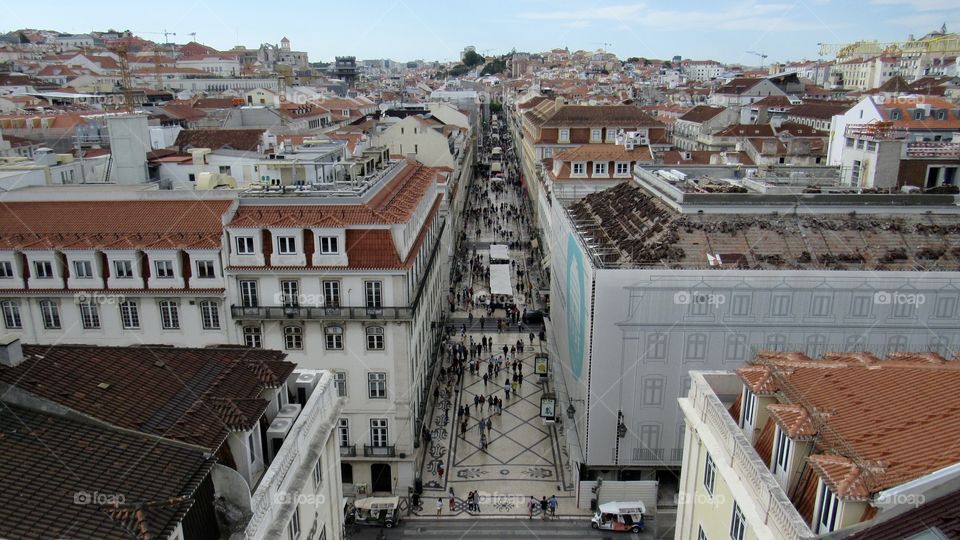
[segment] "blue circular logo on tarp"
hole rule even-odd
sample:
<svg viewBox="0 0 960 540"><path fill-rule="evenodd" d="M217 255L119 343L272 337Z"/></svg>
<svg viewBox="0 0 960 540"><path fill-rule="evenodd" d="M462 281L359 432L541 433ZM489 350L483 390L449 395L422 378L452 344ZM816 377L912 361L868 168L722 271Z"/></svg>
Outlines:
<svg viewBox="0 0 960 540"><path fill-rule="evenodd" d="M568 238L566 267L567 271L566 287L567 307L566 319L567 325L568 352L570 359L571 370L575 378L579 379L582 372L585 343L586 302L584 281L585 281L584 263L583 258L576 240L572 234Z"/></svg>

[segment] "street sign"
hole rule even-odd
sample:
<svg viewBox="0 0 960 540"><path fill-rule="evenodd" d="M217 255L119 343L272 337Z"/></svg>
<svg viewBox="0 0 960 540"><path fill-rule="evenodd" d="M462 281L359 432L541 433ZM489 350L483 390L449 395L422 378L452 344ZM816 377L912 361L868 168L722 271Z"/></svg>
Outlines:
<svg viewBox="0 0 960 540"><path fill-rule="evenodd" d="M555 394L547 393L542 396L540 402L540 416L544 418L551 419L555 418L556 408L556 399Z"/></svg>
<svg viewBox="0 0 960 540"><path fill-rule="evenodd" d="M536 355L534 360L535 368L535 374L542 376L546 376L548 373L548 355L540 353Z"/></svg>

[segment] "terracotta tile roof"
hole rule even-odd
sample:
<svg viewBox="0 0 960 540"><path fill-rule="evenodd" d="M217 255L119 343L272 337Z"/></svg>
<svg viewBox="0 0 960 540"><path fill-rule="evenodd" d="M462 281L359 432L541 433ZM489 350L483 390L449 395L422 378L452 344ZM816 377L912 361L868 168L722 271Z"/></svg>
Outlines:
<svg viewBox="0 0 960 540"><path fill-rule="evenodd" d="M900 76L894 76L876 88L876 91L881 92L886 92L897 93L909 91L909 83Z"/></svg>
<svg viewBox="0 0 960 540"><path fill-rule="evenodd" d="M196 100L193 106L198 109L228 109L234 107L234 98L201 98Z"/></svg>
<svg viewBox="0 0 960 540"><path fill-rule="evenodd" d="M765 97L751 104L751 108L789 108L794 106L789 97L782 95L774 95Z"/></svg>
<svg viewBox="0 0 960 540"><path fill-rule="evenodd" d="M808 118L822 120L831 120L833 116L842 114L851 108L852 104L838 103L834 104L820 103L805 103L792 107L787 113L787 117Z"/></svg>
<svg viewBox="0 0 960 540"><path fill-rule="evenodd" d="M117 426L217 450L231 431L248 429L255 424L267 402L259 397L263 389L279 387L293 371L295 364L283 360L284 354L277 351L237 348L217 348L195 349L167 347L96 347L71 345L45 346L24 345L24 363L14 367L0 366L0 380L15 385L24 391Z"/></svg>
<svg viewBox="0 0 960 540"><path fill-rule="evenodd" d="M153 538L166 538L171 536L194 500L198 487L216 462L202 450L161 439L80 420L75 420L23 408L5 403L0 409L0 452L5 457L0 463L0 475L7 479L20 478L29 485L28 490L19 482L4 482L0 490L5 502L0 509L0 536L7 538L58 538L75 537L113 539L129 539L133 530L140 539L145 531ZM75 497L83 494L122 495L131 506L114 507L109 505L79 504Z"/></svg>
<svg viewBox="0 0 960 540"><path fill-rule="evenodd" d="M180 131L174 144L182 151L192 148L209 148L213 150L225 149L252 152L258 152L263 134L267 130L256 128L247 128L243 129L191 129Z"/></svg>
<svg viewBox="0 0 960 540"><path fill-rule="evenodd" d="M816 435L818 427L806 409L798 405L784 404L774 404L767 407L773 419L788 436L793 439L807 439Z"/></svg>
<svg viewBox="0 0 960 540"><path fill-rule="evenodd" d="M138 201L92 201L10 202L0 206L0 249L97 249L118 248L143 249L162 246L178 248L201 248L218 249L221 243L222 218L233 202L229 200L144 200Z"/></svg>
<svg viewBox="0 0 960 540"><path fill-rule="evenodd" d="M438 171L415 162L408 162L365 204L315 205L240 205L233 220L227 225L232 228L270 228L345 227L349 225L372 225L399 224L407 222L416 207L435 183Z"/></svg>
<svg viewBox="0 0 960 540"><path fill-rule="evenodd" d="M809 458L810 463L842 498L862 499L878 491L904 483L960 461L960 448L956 443L960 435L960 395L955 390L960 387L960 361L946 360L934 353L892 355L883 360L866 353L833 353L815 361L801 355L791 357L766 354L751 361L751 366L737 371L749 386L755 387L758 379L757 366L770 370L768 388L775 386L784 405L768 407L782 424L792 426L802 437L817 433L814 455ZM806 418L797 411L798 406L806 409Z"/></svg>
<svg viewBox="0 0 960 540"><path fill-rule="evenodd" d="M604 127L608 126L633 127L660 127L661 123L648 114L636 107L627 105L565 105L557 109L550 117L546 119L541 127Z"/></svg>
<svg viewBox="0 0 960 540"><path fill-rule="evenodd" d="M752 88L765 79L757 78L734 78L716 90L714 94L738 95L742 94Z"/></svg>
<svg viewBox="0 0 960 540"><path fill-rule="evenodd" d="M721 107L712 107L703 105L695 106L695 107L678 118L680 120L696 123L703 123L713 118L722 113L725 109Z"/></svg>
<svg viewBox="0 0 960 540"><path fill-rule="evenodd" d="M960 129L960 113L955 105L941 97L929 96L901 96L893 100L887 100L883 103L877 103L877 108L880 112L883 120L893 122L895 127L918 130L955 130ZM945 111L945 119L940 119L935 116L926 115L921 119L914 119L912 112L921 105L929 105L932 111ZM896 109L900 111L900 119L891 119L891 109Z"/></svg>
<svg viewBox="0 0 960 540"><path fill-rule="evenodd" d="M564 150L554 155L554 160L571 161L615 161L648 162L653 160L649 148L637 146L632 150L626 150L624 146L616 144L587 144Z"/></svg>

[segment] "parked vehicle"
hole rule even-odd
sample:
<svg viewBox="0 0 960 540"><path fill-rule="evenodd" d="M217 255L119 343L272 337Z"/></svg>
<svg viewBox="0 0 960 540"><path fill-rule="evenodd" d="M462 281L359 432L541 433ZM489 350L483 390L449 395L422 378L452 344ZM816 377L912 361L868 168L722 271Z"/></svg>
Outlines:
<svg viewBox="0 0 960 540"><path fill-rule="evenodd" d="M612 502L601 504L592 519L591 527L595 529L638 533L644 530L645 526L643 516L645 512L644 502L638 501L629 501L627 502Z"/></svg>
<svg viewBox="0 0 960 540"><path fill-rule="evenodd" d="M364 525L382 526L391 528L399 524L400 520L399 505L400 497L369 497L357 500L349 508L346 516L347 522Z"/></svg>

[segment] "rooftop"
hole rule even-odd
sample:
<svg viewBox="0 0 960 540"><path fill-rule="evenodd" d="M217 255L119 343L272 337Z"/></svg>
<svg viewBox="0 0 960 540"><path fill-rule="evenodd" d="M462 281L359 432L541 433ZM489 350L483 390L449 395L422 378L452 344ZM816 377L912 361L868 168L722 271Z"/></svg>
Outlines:
<svg viewBox="0 0 960 540"><path fill-rule="evenodd" d="M636 179L584 197L566 209L597 267L668 268L709 268L787 270L809 269L839 270L960 271L960 225L952 205L953 196L918 195L915 204L928 200L939 213L901 208L894 214L890 197L880 195L769 195L753 192L735 183L719 182L713 188L705 182L696 197L703 202L700 211L689 212L690 201L679 202L654 191L660 187ZM875 215L866 213L872 197L877 197Z"/></svg>
<svg viewBox="0 0 960 540"><path fill-rule="evenodd" d="M68 345L44 346L23 345L24 361L15 367L0 366L0 381L22 391L116 426L187 443L212 450L218 449L230 432L251 429L269 404L260 395L265 388L278 388L294 370L295 364L284 360L285 354L277 351L240 348L111 347Z"/></svg>

